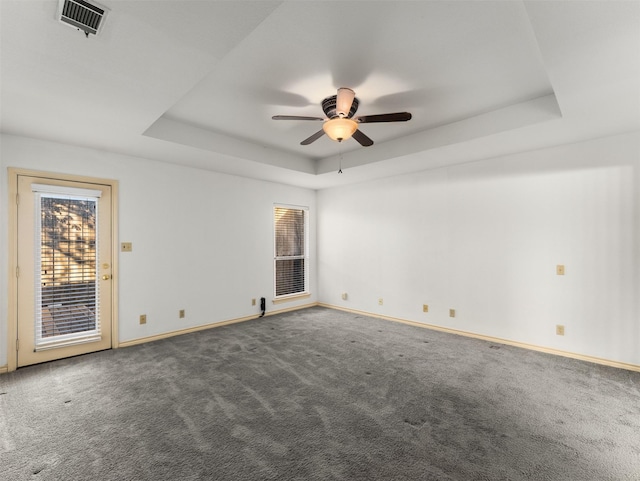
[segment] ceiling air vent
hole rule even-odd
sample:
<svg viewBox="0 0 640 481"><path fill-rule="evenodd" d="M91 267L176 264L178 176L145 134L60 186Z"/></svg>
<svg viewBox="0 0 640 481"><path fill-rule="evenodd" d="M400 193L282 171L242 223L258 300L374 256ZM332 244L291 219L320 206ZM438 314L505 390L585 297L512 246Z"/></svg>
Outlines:
<svg viewBox="0 0 640 481"><path fill-rule="evenodd" d="M88 2L83 0L59 0L59 17L60 21L84 32L87 38L89 34L97 34L101 27L105 16L107 12L106 8Z"/></svg>

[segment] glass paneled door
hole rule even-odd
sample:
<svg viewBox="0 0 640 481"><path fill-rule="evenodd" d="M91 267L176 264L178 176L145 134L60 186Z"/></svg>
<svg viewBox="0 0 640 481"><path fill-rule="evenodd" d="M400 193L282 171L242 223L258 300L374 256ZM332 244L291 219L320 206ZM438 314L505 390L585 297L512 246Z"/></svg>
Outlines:
<svg viewBox="0 0 640 481"><path fill-rule="evenodd" d="M18 175L18 268L17 272L18 310L18 333L17 365L22 366L105 349L111 348L112 245L111 212L111 187L107 185L75 182Z"/></svg>

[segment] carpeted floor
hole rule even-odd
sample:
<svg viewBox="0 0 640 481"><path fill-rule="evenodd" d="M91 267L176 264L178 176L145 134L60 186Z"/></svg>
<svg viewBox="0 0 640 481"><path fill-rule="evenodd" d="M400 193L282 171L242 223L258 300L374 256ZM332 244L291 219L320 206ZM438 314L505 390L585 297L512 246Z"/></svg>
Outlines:
<svg viewBox="0 0 640 481"><path fill-rule="evenodd" d="M640 479L640 374L323 308L311 308L123 349L113 350L26 368L0 376L0 480L201 480L435 480L636 481Z"/></svg>

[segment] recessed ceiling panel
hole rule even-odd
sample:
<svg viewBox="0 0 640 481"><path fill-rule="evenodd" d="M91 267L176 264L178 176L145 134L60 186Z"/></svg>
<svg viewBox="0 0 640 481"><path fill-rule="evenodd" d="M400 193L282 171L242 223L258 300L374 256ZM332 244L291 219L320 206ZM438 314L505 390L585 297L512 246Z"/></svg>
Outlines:
<svg viewBox="0 0 640 481"><path fill-rule="evenodd" d="M519 2L284 2L233 50L226 55L204 79L163 115L166 119L313 159L319 159L362 148L354 139L339 145L325 137L303 147L299 143L322 127L318 122L270 120L273 115L323 116L321 101L342 86L354 89L360 102L358 116L408 110L414 115L410 122L361 125L361 130L374 140L378 150L387 141L417 133L552 94L553 90L546 74L524 6Z"/></svg>

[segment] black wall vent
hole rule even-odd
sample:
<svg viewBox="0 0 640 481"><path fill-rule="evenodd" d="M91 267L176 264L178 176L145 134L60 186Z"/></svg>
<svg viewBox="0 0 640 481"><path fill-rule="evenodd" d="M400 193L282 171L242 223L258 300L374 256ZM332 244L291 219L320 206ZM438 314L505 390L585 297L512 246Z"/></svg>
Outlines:
<svg viewBox="0 0 640 481"><path fill-rule="evenodd" d="M86 36L90 34L97 34L101 27L105 16L107 12L105 8L88 2L83 0L60 0L60 21L85 32Z"/></svg>

